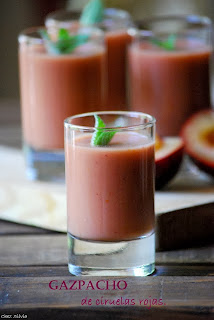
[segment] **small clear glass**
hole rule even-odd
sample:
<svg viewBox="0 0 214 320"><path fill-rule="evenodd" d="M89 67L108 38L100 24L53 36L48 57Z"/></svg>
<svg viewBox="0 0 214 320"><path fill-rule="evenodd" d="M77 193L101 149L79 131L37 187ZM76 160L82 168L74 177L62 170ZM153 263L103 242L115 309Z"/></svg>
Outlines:
<svg viewBox="0 0 214 320"><path fill-rule="evenodd" d="M67 197L68 254L69 258L68 268L71 274L76 275L121 275L144 276L151 274L155 267L155 226L154 203L154 174L155 170L154 154L155 120L152 116L136 112L110 111L76 115L65 120L65 154ZM105 123L106 127L102 129L104 133L116 130L114 137L107 146L93 146L91 142L92 136L96 131L94 127L94 114L98 115Z"/></svg>
<svg viewBox="0 0 214 320"><path fill-rule="evenodd" d="M128 29L134 25L130 15L126 11L113 8L106 8L104 11L104 16L102 22L96 25L104 31L105 35L105 41L107 49L107 87L106 110L128 110L127 84L127 61L126 57L127 53L127 47L131 41L131 37L128 33ZM69 11L61 10L49 14L46 18L45 23L46 27L53 33L57 33L60 28L64 28L68 30L78 23L81 12L77 11Z"/></svg>
<svg viewBox="0 0 214 320"><path fill-rule="evenodd" d="M200 110L209 108L211 104L210 97L210 77L212 46L212 39L211 35L212 25L210 18L192 15L186 15L182 16L176 15L174 16L164 16L147 19L137 22L139 30L129 30L133 37L133 41L130 46L128 55L129 65L129 89L131 110L137 111L141 111L152 114L157 120L157 131L160 136L175 136L179 135L182 126L187 119L195 112Z"/></svg>
<svg viewBox="0 0 214 320"><path fill-rule="evenodd" d="M40 32L41 28L36 27L23 31L19 36L19 53L21 104L23 135L23 140L26 162L27 177L32 180L41 180L59 182L65 180L64 161L64 133L63 122L66 117L83 112L90 112L96 110L105 110L106 85L105 81L106 75L105 65L106 53L104 42L104 36L102 31L96 28L80 28L75 25L71 31L73 35L81 34L87 36L87 42L75 48L71 53L65 54L56 54L48 51L47 48L49 42L42 39ZM54 34L50 36L54 42Z"/></svg>

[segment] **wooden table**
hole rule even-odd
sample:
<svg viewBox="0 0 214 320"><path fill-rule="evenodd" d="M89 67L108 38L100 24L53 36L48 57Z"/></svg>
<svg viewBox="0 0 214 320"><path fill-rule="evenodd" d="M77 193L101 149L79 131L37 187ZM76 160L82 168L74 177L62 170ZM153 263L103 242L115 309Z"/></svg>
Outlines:
<svg viewBox="0 0 214 320"><path fill-rule="evenodd" d="M67 266L67 243L65 234L3 221L0 221L0 309L1 319L17 318L40 319L144 319L180 319L184 320L195 319L214 319L214 245L207 245L202 247L172 251L156 252L156 272L151 276L143 278L137 277L123 277L107 278L73 277L69 274ZM2 101L0 105L0 144L20 147L21 141L20 119L18 110L16 106L17 102ZM83 280L88 284L90 280L94 286L99 279L109 281L126 281L128 287L124 290L83 290L66 290L65 284L69 289L69 280ZM56 280L53 284L58 284L59 288L55 290L50 289L49 285L51 280ZM84 298L91 299L91 305L82 305ZM122 305L126 303L131 303L131 298L134 305ZM150 300L155 304L150 308ZM110 301L118 305L109 305ZM157 306L157 300L161 305Z"/></svg>

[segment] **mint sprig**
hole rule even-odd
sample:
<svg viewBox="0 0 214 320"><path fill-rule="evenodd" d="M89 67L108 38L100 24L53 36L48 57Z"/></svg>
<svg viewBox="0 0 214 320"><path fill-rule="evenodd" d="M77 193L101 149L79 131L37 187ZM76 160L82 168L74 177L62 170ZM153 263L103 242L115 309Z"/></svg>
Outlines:
<svg viewBox="0 0 214 320"><path fill-rule="evenodd" d="M156 45L166 50L173 50L175 49L176 39L176 35L172 34L170 35L169 35L167 39L164 41L160 40L156 38L152 38L151 42Z"/></svg>
<svg viewBox="0 0 214 320"><path fill-rule="evenodd" d="M68 54L72 52L75 48L82 44L83 44L88 41L89 37L88 35L84 34L70 35L68 31L65 29L61 28L58 32L58 36L56 41L53 41L46 30L40 30L40 34L43 39L45 42L45 46L48 53L55 55L64 54Z"/></svg>
<svg viewBox="0 0 214 320"><path fill-rule="evenodd" d="M118 130L108 129L108 131L102 130L107 127L106 126L106 125L103 121L98 115L94 115L95 119L95 127L96 129L92 136L91 143L92 146L104 146L108 145L117 131Z"/></svg>
<svg viewBox="0 0 214 320"><path fill-rule="evenodd" d="M80 22L81 24L86 26L91 25L98 23L102 21L103 17L104 6L102 0L90 0L86 5L83 10L80 18Z"/></svg>
<svg viewBox="0 0 214 320"><path fill-rule="evenodd" d="M40 34L44 41L47 52L54 55L64 54L68 54L72 52L75 48L84 43L88 41L89 36L85 34L71 35L69 33L66 29L62 28L58 32L58 36L56 41L53 41L46 30L40 30ZM101 22L103 18L104 6L102 0L90 0L84 8L79 21L81 25L86 26L92 25Z"/></svg>

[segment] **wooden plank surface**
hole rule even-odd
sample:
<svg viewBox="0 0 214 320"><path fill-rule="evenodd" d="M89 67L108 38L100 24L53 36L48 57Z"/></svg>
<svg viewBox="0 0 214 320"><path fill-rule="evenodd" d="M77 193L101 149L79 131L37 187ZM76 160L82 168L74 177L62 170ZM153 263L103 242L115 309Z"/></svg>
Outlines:
<svg viewBox="0 0 214 320"><path fill-rule="evenodd" d="M58 234L58 232L40 228L24 225L6 221L0 220L0 235L9 235L32 234Z"/></svg>
<svg viewBox="0 0 214 320"><path fill-rule="evenodd" d="M66 235L56 234L58 235L25 235L17 237L15 236L1 236L0 241L0 266L11 266L26 265L30 266L35 265L58 265L67 264L67 239ZM159 252L156 253L156 263L159 264L205 264L205 263L209 264L214 263L214 246L206 246L206 247L178 250Z"/></svg>
<svg viewBox="0 0 214 320"><path fill-rule="evenodd" d="M144 278L131 277L125 278L114 277L106 279L121 279L127 281L128 286L126 291L101 291L93 290L87 291L51 290L49 286L50 280L57 280L60 285L64 280L66 284L71 280L92 280L88 277L73 277L69 274L67 266L67 243L65 235L56 234L20 235L0 235L0 284L1 288L0 301L1 314L26 314L29 319L51 319L59 317L63 319L148 319L185 319L189 320L196 319L214 319L214 276L214 250L213 246L157 253L157 264L156 271L152 276ZM117 306L111 307L96 305L96 299L113 300L131 298L136 302L134 306ZM162 299L165 305L148 308L140 303L139 299ZM94 306L82 306L81 302L84 297L92 299ZM103 278L92 277L93 281Z"/></svg>
<svg viewBox="0 0 214 320"><path fill-rule="evenodd" d="M157 241L156 246L158 250L164 250L180 248L188 246L196 245L200 245L203 243L214 243L214 202L206 204L169 212L162 214L156 216L156 225ZM214 194L213 197L214 200Z"/></svg>
<svg viewBox="0 0 214 320"><path fill-rule="evenodd" d="M70 317L72 314L72 309L75 308L78 310L85 309L85 315L89 310L102 311L102 308L109 307L104 311L113 314L117 307L123 306L130 315L134 308L140 310L142 316L144 312L149 310L156 313L167 311L174 315L177 313L203 316L203 318L214 315L213 310L214 293L213 289L214 283L214 277L156 277L136 278L138 277L120 278L116 277L112 278L105 278L105 281L125 281L128 287L124 290L98 290L96 287L96 282L101 279L94 277L92 281L90 278L84 277L85 285L82 281L82 290L74 289L78 287L78 280L83 281L83 278L65 276L55 277L38 277L40 278L30 277L24 278L6 277L1 279L2 295L1 301L3 301L2 310L5 313L19 309L27 312L31 309L37 310L41 308L48 310L57 308L63 310L70 309ZM162 305L148 307L153 298L158 300ZM91 299L91 305L83 307L82 303L85 298ZM94 289L92 290L86 290L87 286L90 280ZM55 290L51 290L49 285L51 280L55 280L53 286ZM130 305L124 306L125 302L131 303L131 298L135 305ZM110 301L114 301L114 308L111 308ZM73 290L69 290L73 281ZM115 301L119 301L118 306ZM64 280L63 288L61 286ZM54 286L58 284L58 288Z"/></svg>
<svg viewBox="0 0 214 320"><path fill-rule="evenodd" d="M47 266L42 265L32 266L0 266L0 278L3 277L45 277L64 276L68 276L69 274L67 265L62 264L62 265L53 266L55 265ZM195 264L188 265L183 264L179 265L156 265L156 269L155 273L153 273L152 277L161 276L214 276L214 264L194 265Z"/></svg>
<svg viewBox="0 0 214 320"><path fill-rule="evenodd" d="M139 299L153 298L160 299L169 306L178 305L183 306L188 305L191 301L192 305L197 305L199 301L205 306L212 306L214 299L214 277L179 277L173 276L161 277L106 277L102 280L106 282L100 285L104 290L98 290L95 283L100 280L100 277L93 277L93 281L90 277L71 277L71 275L64 275L64 276L44 277L27 277L23 278L17 277L5 277L1 279L1 284L3 296L4 307L15 306L44 306L51 305L58 306L63 305L68 307L72 301L72 306L81 306L81 301L84 296L93 299L100 297L115 299L121 297L129 299L134 298L136 307L141 305ZM113 289L113 282L118 282L121 281L126 282L127 286L125 290ZM105 289L107 280L109 283L109 290ZM81 289L78 288L81 280ZM38 292L37 298L35 302L35 297ZM51 280L54 283L50 284ZM88 287L90 281L89 290Z"/></svg>

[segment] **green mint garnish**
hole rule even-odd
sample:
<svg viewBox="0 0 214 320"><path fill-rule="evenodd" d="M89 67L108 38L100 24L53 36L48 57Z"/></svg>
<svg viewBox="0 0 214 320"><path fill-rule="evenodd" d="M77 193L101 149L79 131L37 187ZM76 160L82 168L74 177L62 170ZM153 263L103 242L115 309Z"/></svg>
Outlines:
<svg viewBox="0 0 214 320"><path fill-rule="evenodd" d="M110 129L107 131L103 130L106 126L102 119L97 115L94 115L95 119L95 127L96 129L92 136L91 143L92 146L104 146L108 145L117 131L117 130Z"/></svg>
<svg viewBox="0 0 214 320"><path fill-rule="evenodd" d="M68 54L72 52L75 48L82 44L83 44L88 41L89 37L88 35L84 34L70 35L68 31L65 29L61 28L58 32L58 36L56 41L52 41L47 31L45 30L40 30L40 34L41 36L45 41L45 45L48 52L48 53L56 55L63 54Z"/></svg>
<svg viewBox="0 0 214 320"><path fill-rule="evenodd" d="M83 25L92 25L96 23L98 23L102 21L103 17L104 6L102 0L90 0L86 5L83 10L80 19L80 23Z"/></svg>
<svg viewBox="0 0 214 320"><path fill-rule="evenodd" d="M176 35L172 34L168 36L167 40L163 41L156 38L154 38L151 40L153 44L154 44L166 50L173 50L175 49L176 39Z"/></svg>

